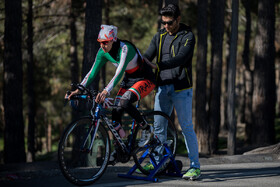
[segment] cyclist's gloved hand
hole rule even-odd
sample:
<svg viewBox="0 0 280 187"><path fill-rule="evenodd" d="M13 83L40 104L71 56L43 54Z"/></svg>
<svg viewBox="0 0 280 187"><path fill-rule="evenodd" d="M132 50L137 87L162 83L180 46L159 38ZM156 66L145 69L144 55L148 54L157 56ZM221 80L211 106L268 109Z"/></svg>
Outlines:
<svg viewBox="0 0 280 187"><path fill-rule="evenodd" d="M79 90L77 89L69 93L68 90L65 96L65 100L66 99L70 100L71 96L74 95L78 94L79 92Z"/></svg>
<svg viewBox="0 0 280 187"><path fill-rule="evenodd" d="M112 104L113 106L112 100L113 102L114 98L106 98L103 103L103 107L106 108L111 108Z"/></svg>
<svg viewBox="0 0 280 187"><path fill-rule="evenodd" d="M104 102L106 97L108 94L107 90L103 90L100 94L99 92L95 100L95 102L99 103L100 104Z"/></svg>
<svg viewBox="0 0 280 187"><path fill-rule="evenodd" d="M70 91L67 91L64 98L64 105L65 107L68 101L68 98L71 93Z"/></svg>

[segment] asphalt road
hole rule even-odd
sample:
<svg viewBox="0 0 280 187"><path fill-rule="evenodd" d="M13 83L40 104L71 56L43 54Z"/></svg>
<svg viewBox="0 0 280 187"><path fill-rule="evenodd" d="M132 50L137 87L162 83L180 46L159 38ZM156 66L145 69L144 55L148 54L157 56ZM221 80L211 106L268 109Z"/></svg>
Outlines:
<svg viewBox="0 0 280 187"><path fill-rule="evenodd" d="M167 186L251 186L280 187L280 156L278 155L269 156L265 155L254 155L252 156L239 156L223 157L215 159L205 159L201 161L202 165L201 166L202 175L200 179L196 181L189 181L179 178L181 177L160 176L158 182L152 182L148 181L122 178L118 177L119 172L125 174L131 166L131 164L118 164L115 166L109 166L104 175L97 182L90 186L110 187L121 186L138 186L142 185L147 186L158 186L162 187ZM35 171L36 166L32 169L31 164L23 170L23 167L17 171L10 169L10 171L3 167L0 170L0 186L17 186L24 187L22 186L35 187L69 187L74 186L67 181L61 174L57 166L51 167L49 163L49 168L45 168L46 166L42 168L38 167ZM184 166L182 173L184 173L187 169L186 162L183 162ZM12 179L12 174L14 174L14 179ZM181 158L181 159L185 160L187 159Z"/></svg>

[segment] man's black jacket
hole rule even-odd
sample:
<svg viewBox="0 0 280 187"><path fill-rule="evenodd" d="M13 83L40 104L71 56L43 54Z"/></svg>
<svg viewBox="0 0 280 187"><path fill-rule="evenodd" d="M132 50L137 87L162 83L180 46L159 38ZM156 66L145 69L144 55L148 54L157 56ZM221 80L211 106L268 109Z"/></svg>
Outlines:
<svg viewBox="0 0 280 187"><path fill-rule="evenodd" d="M171 69L174 87L175 91L179 91L187 89L192 87L192 60L195 43L195 39L194 35L191 30L191 27L185 25L181 23L178 31L170 46L170 59L166 61L161 61L162 56L161 51L163 42L167 34L168 34L165 28L160 30L157 34L155 34L151 42L149 47L144 55L148 60L152 61L154 57L157 57L156 62L158 68L156 71L156 78L158 86L164 85L159 75L159 71L167 69Z"/></svg>

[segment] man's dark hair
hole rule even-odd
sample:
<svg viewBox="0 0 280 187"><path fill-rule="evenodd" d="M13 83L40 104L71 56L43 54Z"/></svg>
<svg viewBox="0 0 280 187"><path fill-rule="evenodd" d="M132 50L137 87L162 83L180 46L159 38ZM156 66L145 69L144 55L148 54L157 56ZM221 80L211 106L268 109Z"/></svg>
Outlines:
<svg viewBox="0 0 280 187"><path fill-rule="evenodd" d="M159 13L161 16L174 17L172 18L177 19L178 17L179 15L180 17L180 10L178 6L179 5L172 4L168 4L168 5L161 9Z"/></svg>

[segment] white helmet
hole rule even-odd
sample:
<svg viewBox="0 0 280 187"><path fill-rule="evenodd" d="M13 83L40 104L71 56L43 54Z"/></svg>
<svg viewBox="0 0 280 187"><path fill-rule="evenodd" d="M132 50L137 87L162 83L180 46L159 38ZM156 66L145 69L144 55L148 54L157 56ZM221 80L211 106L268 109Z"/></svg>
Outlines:
<svg viewBox="0 0 280 187"><path fill-rule="evenodd" d="M102 41L109 41L111 40L116 41L117 39L117 27L112 25L101 25L101 29L99 33L97 41L99 42Z"/></svg>

